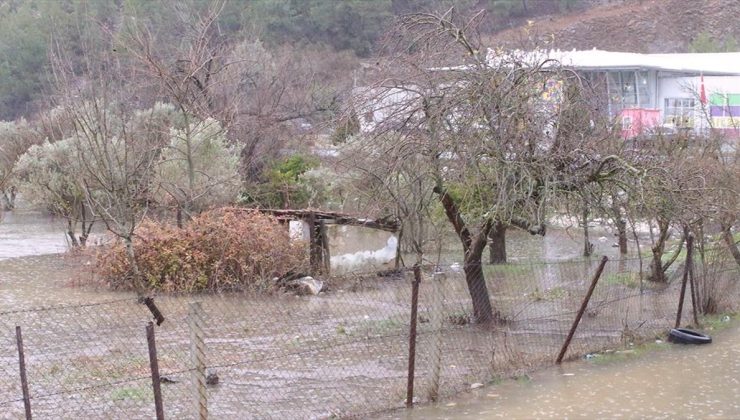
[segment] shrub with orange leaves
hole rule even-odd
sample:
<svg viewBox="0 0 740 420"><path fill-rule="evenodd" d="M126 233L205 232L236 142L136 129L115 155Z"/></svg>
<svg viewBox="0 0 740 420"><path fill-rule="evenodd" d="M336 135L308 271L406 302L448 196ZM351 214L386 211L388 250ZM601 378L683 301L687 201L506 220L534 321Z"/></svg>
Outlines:
<svg viewBox="0 0 740 420"><path fill-rule="evenodd" d="M184 292L238 290L250 290L265 291L271 287L270 279L288 272L306 270L307 255L305 243L290 242L287 229L273 217L255 211L233 208L225 208L202 213L182 229L148 220L142 223L137 229L134 242L137 263L145 284L149 289L170 292ZM98 278L113 288L128 289L133 287L131 269L122 243L117 243L99 250L96 267Z"/></svg>

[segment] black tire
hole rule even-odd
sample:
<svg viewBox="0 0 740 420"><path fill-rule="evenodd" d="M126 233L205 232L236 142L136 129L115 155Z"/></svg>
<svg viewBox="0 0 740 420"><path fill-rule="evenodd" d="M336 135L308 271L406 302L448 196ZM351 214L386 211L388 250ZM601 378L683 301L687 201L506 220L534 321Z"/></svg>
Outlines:
<svg viewBox="0 0 740 420"><path fill-rule="evenodd" d="M682 344L708 344L712 342L711 337L696 331L691 330L683 328L676 329L671 329L668 337L668 341L675 343Z"/></svg>

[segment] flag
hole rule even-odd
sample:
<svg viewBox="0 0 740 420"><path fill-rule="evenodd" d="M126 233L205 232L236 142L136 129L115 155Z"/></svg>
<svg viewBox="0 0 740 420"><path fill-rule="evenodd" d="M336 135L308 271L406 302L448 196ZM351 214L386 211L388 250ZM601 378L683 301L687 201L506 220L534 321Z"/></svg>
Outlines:
<svg viewBox="0 0 740 420"><path fill-rule="evenodd" d="M699 98L702 105L704 106L707 104L707 100L704 82L703 72L700 77L700 98Z"/></svg>

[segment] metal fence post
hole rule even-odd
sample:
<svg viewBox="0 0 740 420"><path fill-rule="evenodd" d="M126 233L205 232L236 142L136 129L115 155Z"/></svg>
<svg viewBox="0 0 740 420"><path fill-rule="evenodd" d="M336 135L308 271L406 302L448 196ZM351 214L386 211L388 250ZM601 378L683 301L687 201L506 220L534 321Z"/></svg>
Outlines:
<svg viewBox="0 0 740 420"><path fill-rule="evenodd" d="M583 301L564 343L557 357L556 361L557 365L561 363L584 313L587 307L594 290L602 273L608 258L607 256L603 256L601 261L593 278L587 293Z"/></svg>
<svg viewBox="0 0 740 420"><path fill-rule="evenodd" d="M149 322L146 327L147 341L149 352L150 365L152 380L152 384L155 404L156 416L157 420L164 420L164 415L163 404L161 392L161 384L159 372L157 354L153 322Z"/></svg>
<svg viewBox="0 0 740 420"><path fill-rule="evenodd" d="M689 234L686 238L687 253L686 257L686 261L682 278L682 283L679 298L678 310L677 311L675 326L674 328L679 328L681 322L683 307L686 289L687 281L689 276L691 260L693 258L692 254L693 242L693 235ZM693 286L692 288L692 303L693 301Z"/></svg>
<svg viewBox="0 0 740 420"><path fill-rule="evenodd" d="M431 326L434 332L433 338L433 342L430 356L432 365L430 382L429 397L430 401L437 401L439 396L442 354L442 329L444 305L443 285L442 284L445 278L445 274L441 272L435 272L432 276L432 293L433 299L432 312L430 316Z"/></svg>
<svg viewBox="0 0 740 420"><path fill-rule="evenodd" d="M407 387L406 406L410 408L413 404L414 386L415 357L416 347L417 308L418 310L418 296L419 286L421 279L421 270L418 264L413 267L414 277L412 284L411 314L409 336L409 349L408 368Z"/></svg>
<svg viewBox="0 0 740 420"><path fill-rule="evenodd" d="M21 381L25 413L25 418L28 420L32 420L31 406L26 371L25 359L24 352L21 329L21 326L16 326L16 338L19 357L20 377Z"/></svg>
<svg viewBox="0 0 740 420"><path fill-rule="evenodd" d="M201 302L191 302L189 305L188 322L190 333L190 347L192 368L191 372L192 384L194 392L194 400L196 404L196 410L199 419L203 420L208 418L206 379L206 355L204 335L204 319Z"/></svg>

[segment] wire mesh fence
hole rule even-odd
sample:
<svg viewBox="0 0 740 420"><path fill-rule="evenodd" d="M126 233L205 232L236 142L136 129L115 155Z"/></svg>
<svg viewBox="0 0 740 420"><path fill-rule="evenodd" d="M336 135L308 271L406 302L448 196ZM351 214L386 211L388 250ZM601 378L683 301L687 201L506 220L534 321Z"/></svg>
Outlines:
<svg viewBox="0 0 740 420"><path fill-rule="evenodd" d="M489 325L475 324L470 293L463 273L453 268L422 267L419 285L415 340L410 340L413 272L405 269L384 277L371 273L355 273L325 280L329 287L318 295L301 296L291 291L269 295L211 294L184 296L155 296L154 303L165 319L155 330L156 354L165 417L174 418L233 417L244 418L323 418L359 416L404 406L407 398L410 342L415 342L414 401L422 402L450 396L477 383L484 383L555 362L599 262L589 260L573 262L508 264L483 267L495 315ZM91 303L0 311L0 409L8 418L24 418L24 396L19 371L19 348L15 327L21 327L30 407L37 418L138 418L155 416L155 400L146 329L153 312L136 298L125 294L122 298ZM680 281L658 284L641 279L638 260L608 261L567 352L567 358L652 338L674 325ZM697 270L712 277L712 285L723 284L721 291L728 302L740 302L737 266L727 265ZM691 304L686 304L684 320L690 321ZM677 268L672 278L678 279L681 268Z"/></svg>

